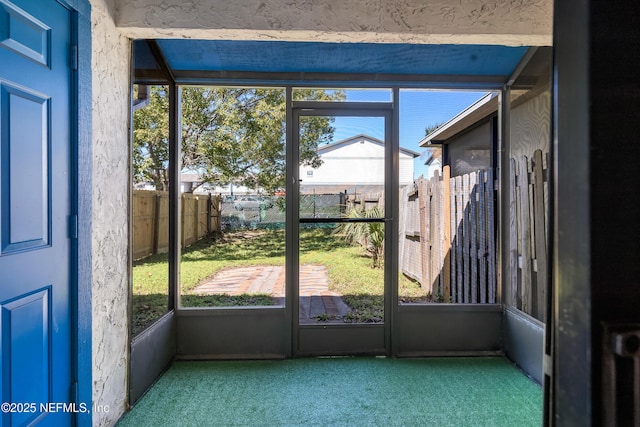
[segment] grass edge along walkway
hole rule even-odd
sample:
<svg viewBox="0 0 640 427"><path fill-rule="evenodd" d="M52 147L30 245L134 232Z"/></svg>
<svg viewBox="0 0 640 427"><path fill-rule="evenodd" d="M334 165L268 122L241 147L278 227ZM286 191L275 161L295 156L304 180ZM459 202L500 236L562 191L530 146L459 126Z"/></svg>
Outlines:
<svg viewBox="0 0 640 427"><path fill-rule="evenodd" d="M430 426L444 427L449 426L541 426L543 398L541 388L503 357L398 359L368 357L364 358L316 358L275 361L221 361L175 362L142 399L117 423L118 427L141 426Z"/></svg>

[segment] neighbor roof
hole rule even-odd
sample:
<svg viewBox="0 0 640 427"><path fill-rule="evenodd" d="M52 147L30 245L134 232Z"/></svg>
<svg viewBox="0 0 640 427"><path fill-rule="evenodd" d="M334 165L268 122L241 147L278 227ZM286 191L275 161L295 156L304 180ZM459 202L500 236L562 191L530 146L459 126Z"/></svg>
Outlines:
<svg viewBox="0 0 640 427"><path fill-rule="evenodd" d="M367 140L379 145L385 146L384 141L370 136L365 134L359 134L352 137L344 139L328 144L322 146L317 149L317 152L320 153L324 151L342 146L363 140ZM420 154L414 151L401 147L399 147L399 151L407 155L415 158L419 156Z"/></svg>
<svg viewBox="0 0 640 427"><path fill-rule="evenodd" d="M443 124L427 135L419 142L419 146L424 147L434 144L438 144L443 142L465 129L483 119L496 112L498 108L498 93L492 92L487 94L448 121Z"/></svg>

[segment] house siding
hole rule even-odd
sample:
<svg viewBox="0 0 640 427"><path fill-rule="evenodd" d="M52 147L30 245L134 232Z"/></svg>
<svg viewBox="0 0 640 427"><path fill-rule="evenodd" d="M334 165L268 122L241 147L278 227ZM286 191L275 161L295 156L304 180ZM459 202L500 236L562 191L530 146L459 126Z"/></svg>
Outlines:
<svg viewBox="0 0 640 427"><path fill-rule="evenodd" d="M399 183L401 186L405 185L412 184L414 180L414 160L412 157L401 154L399 160Z"/></svg>
<svg viewBox="0 0 640 427"><path fill-rule="evenodd" d="M548 169L548 159L550 147L551 129L551 90L547 87L531 98L513 108L511 112L510 135L510 158L517 164L524 156L530 166L536 150L542 150L542 169ZM543 184L543 200L546 228L548 228L549 220L549 193L548 182ZM518 274L513 276L519 279L519 283L529 282L534 283L536 279L532 272L518 268ZM507 286L505 290L505 300L507 304L515 306L516 295L512 295ZM518 254L518 236L514 236L510 242L509 251ZM519 214L509 220L516 223L519 230ZM535 317L540 317L540 312L527 312ZM537 320L544 321L543 317ZM528 202L523 205L528 207Z"/></svg>
<svg viewBox="0 0 640 427"><path fill-rule="evenodd" d="M320 155L323 163L318 169L305 166L300 167L300 178L304 185L334 185L338 184L353 185L383 185L385 177L384 166L384 146L370 142L365 139L363 144L358 141L344 144L340 144L325 150L321 150ZM401 152L399 162L400 169L399 173L400 185L406 185L413 182L413 171L414 161L413 157Z"/></svg>
<svg viewBox="0 0 640 427"><path fill-rule="evenodd" d="M491 123L486 118L486 122L465 133L456 136L447 141L447 163L451 165L451 176L460 176L480 170L488 169L491 165Z"/></svg>
<svg viewBox="0 0 640 427"><path fill-rule="evenodd" d="M113 1L91 0L92 7L93 141L93 222L92 253L93 272L92 293L93 400L96 404L110 407L108 412L96 412L92 413L94 426L113 426L126 409L128 361L128 310L129 280L128 262L129 252L129 141L128 127L129 71L130 43L115 27L112 16L115 9Z"/></svg>
<svg viewBox="0 0 640 427"><path fill-rule="evenodd" d="M512 158L523 155L531 158L536 150L540 149L544 153L548 153L550 141L551 99L550 88L546 90L524 103L513 108L511 112L510 154Z"/></svg>

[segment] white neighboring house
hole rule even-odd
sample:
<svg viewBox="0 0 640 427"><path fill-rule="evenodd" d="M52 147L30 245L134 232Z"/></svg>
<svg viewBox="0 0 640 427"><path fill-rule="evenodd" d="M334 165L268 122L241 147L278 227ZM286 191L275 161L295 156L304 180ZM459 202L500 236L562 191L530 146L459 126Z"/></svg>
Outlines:
<svg viewBox="0 0 640 427"><path fill-rule="evenodd" d="M430 146L425 149L420 158L424 160L424 164L427 168L426 174L423 175L424 178L428 178L432 177L435 171L437 170L441 176L442 172L442 147L438 146Z"/></svg>
<svg viewBox="0 0 640 427"><path fill-rule="evenodd" d="M199 173L192 172L181 172L181 193L191 193L202 185L202 179Z"/></svg>
<svg viewBox="0 0 640 427"><path fill-rule="evenodd" d="M257 192L262 192L262 189L255 190L239 184L229 184L222 186L214 186L203 181L202 176L196 172L183 172L181 175L181 192L185 193L204 194L213 193L211 194L232 195L243 195L254 194Z"/></svg>
<svg viewBox="0 0 640 427"><path fill-rule="evenodd" d="M319 147L317 151L323 163L320 167L300 166L300 187L302 193L337 193L346 191L350 194L354 189L367 191L382 190L384 182L384 141L364 134L360 134L349 138ZM413 184L414 176L414 159L419 156L419 153L400 147L399 166L399 180L400 186Z"/></svg>
<svg viewBox="0 0 640 427"><path fill-rule="evenodd" d="M361 193L379 193L383 190L384 178L384 141L364 134L360 134L349 138L319 147L317 151L323 162L321 166L315 169L310 166L300 166L301 193L315 193L334 194L347 191L350 195L354 192ZM181 175L181 193L210 193L228 195L241 195L261 193L261 189L253 190L241 185L212 186L206 183L203 184L201 175L193 171L183 171ZM399 183L401 187L414 183L414 160L420 153L400 147L399 166Z"/></svg>

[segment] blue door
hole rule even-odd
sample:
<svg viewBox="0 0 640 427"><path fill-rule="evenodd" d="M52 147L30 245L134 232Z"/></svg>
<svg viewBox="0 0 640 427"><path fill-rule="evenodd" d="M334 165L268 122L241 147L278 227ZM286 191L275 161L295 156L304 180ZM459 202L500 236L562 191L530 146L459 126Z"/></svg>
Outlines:
<svg viewBox="0 0 640 427"><path fill-rule="evenodd" d="M62 405L70 402L72 375L71 269L72 265L70 232L72 165L70 113L71 75L71 12L54 0L0 0L0 344L1 348L0 373L2 412L2 426L29 425L36 422L42 425L72 425L74 407ZM42 404L48 404L49 412L42 412Z"/></svg>

